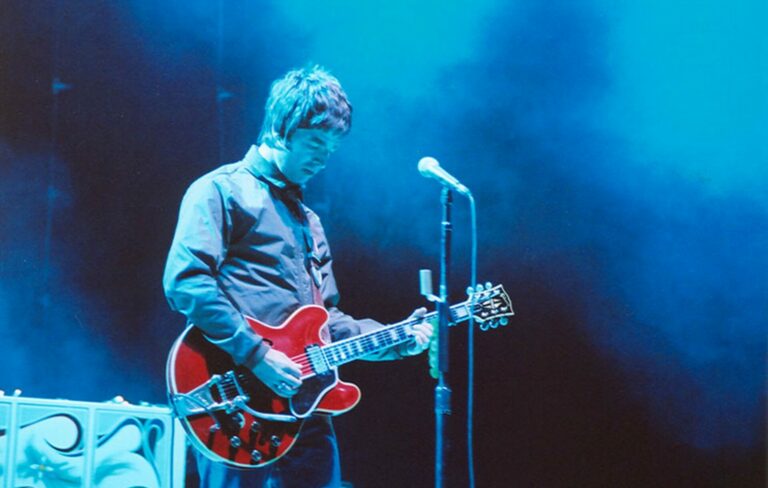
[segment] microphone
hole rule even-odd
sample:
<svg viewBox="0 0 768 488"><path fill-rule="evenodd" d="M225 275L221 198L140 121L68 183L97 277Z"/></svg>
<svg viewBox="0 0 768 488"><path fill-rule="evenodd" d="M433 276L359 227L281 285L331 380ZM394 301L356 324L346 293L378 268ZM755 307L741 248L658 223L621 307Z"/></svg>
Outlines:
<svg viewBox="0 0 768 488"><path fill-rule="evenodd" d="M467 196L471 196L471 192L453 176L442 168L437 160L432 157L422 157L418 164L418 169L422 176L429 178L433 178L445 186Z"/></svg>

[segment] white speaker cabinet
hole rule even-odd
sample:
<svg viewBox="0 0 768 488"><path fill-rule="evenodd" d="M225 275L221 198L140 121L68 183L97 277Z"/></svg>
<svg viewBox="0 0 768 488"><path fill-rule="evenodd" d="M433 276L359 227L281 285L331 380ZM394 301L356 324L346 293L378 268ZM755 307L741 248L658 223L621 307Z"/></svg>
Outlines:
<svg viewBox="0 0 768 488"><path fill-rule="evenodd" d="M172 416L169 408L162 406L137 406L124 403L101 403L0 396L0 488L48 488L71 487L96 488L184 488L184 479L186 446L182 427Z"/></svg>

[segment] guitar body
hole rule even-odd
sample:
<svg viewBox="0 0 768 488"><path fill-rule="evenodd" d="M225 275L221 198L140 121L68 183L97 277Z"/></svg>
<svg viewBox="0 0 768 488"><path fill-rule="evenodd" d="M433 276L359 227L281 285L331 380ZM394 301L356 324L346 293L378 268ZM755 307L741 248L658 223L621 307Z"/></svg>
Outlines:
<svg viewBox="0 0 768 488"><path fill-rule="evenodd" d="M299 309L279 326L273 327L246 316L249 325L273 347L299 363L302 368L302 385L296 395L289 399L278 396L257 379L249 370L235 364L229 355L207 340L200 329L193 326L188 327L171 348L167 366L167 381L171 406L183 425L195 447L212 459L236 468L256 468L272 463L281 457L292 447L299 435L303 419L314 413L337 415L348 411L359 402L361 394L359 388L353 384L340 381L335 367L315 372L306 355L308 348L321 347L329 343L327 328L328 312L320 306L309 305Z"/></svg>
<svg viewBox="0 0 768 488"><path fill-rule="evenodd" d="M300 433L303 420L313 414L338 415L351 409L359 402L361 395L358 386L338 380L338 366L413 341L415 327L422 321L438 322L434 311L422 317L414 317L355 336L331 343L327 326L328 312L318 305L308 305L297 310L281 326L269 326L246 316L249 326L274 348L284 353L301 367L302 384L297 393L289 399L278 396L261 382L246 368L236 365L230 356L206 339L201 330L193 326L188 327L172 346L167 363L167 382L171 407L187 432L194 447L211 459L238 468L256 468L267 465L279 459L293 446ZM507 317L514 315L509 298L501 285L478 287L467 301L450 307L453 324L473 318L479 323L481 331L507 324Z"/></svg>

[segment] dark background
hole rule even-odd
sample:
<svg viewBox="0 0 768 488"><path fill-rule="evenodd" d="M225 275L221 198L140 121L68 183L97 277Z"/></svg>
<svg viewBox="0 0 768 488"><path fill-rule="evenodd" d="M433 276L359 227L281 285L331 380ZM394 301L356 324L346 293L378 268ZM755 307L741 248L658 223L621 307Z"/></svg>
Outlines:
<svg viewBox="0 0 768 488"><path fill-rule="evenodd" d="M322 218L333 249L345 311L394 322L424 303L418 293L417 270L438 265L439 187L416 173L416 161L431 154L475 192L479 211L479 278L506 285L518 313L507 327L476 335L475 454L478 487L650 486L763 487L765 472L765 353L768 226L765 4L754 0L717 4L651 1L636 6L606 2L387 2L386 7L345 2L145 1L3 1L0 10L0 389L21 388L26 396L101 401L120 394L133 402L163 403L165 354L185 322L165 304L160 281L181 195L191 181L222 163L239 160L257 136L269 83L290 68L312 62L323 64L341 79L355 107L353 130L325 172L309 185L308 200ZM342 368L342 376L364 388L363 402L337 421L345 479L361 487L431 486L433 474L432 384L424 357L396 363L355 363ZM454 392L449 473L452 486L466 486L466 328L452 332L451 379ZM469 278L469 222L466 202L455 204L453 299L460 301Z"/></svg>

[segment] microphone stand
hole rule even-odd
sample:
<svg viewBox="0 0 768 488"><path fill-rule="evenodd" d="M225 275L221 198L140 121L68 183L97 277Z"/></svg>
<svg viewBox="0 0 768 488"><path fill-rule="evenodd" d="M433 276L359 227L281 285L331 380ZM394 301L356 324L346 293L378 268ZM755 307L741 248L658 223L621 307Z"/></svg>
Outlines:
<svg viewBox="0 0 768 488"><path fill-rule="evenodd" d="M447 450L446 431L448 416L451 412L451 390L446 380L449 362L449 342L448 337L450 318L450 312L448 292L448 284L450 273L450 253L452 228L451 217L452 191L444 185L441 193L442 211L439 298L437 302L438 324L438 350L437 359L438 381L435 390L436 447L435 460L435 488L441 488L445 487L445 457Z"/></svg>

